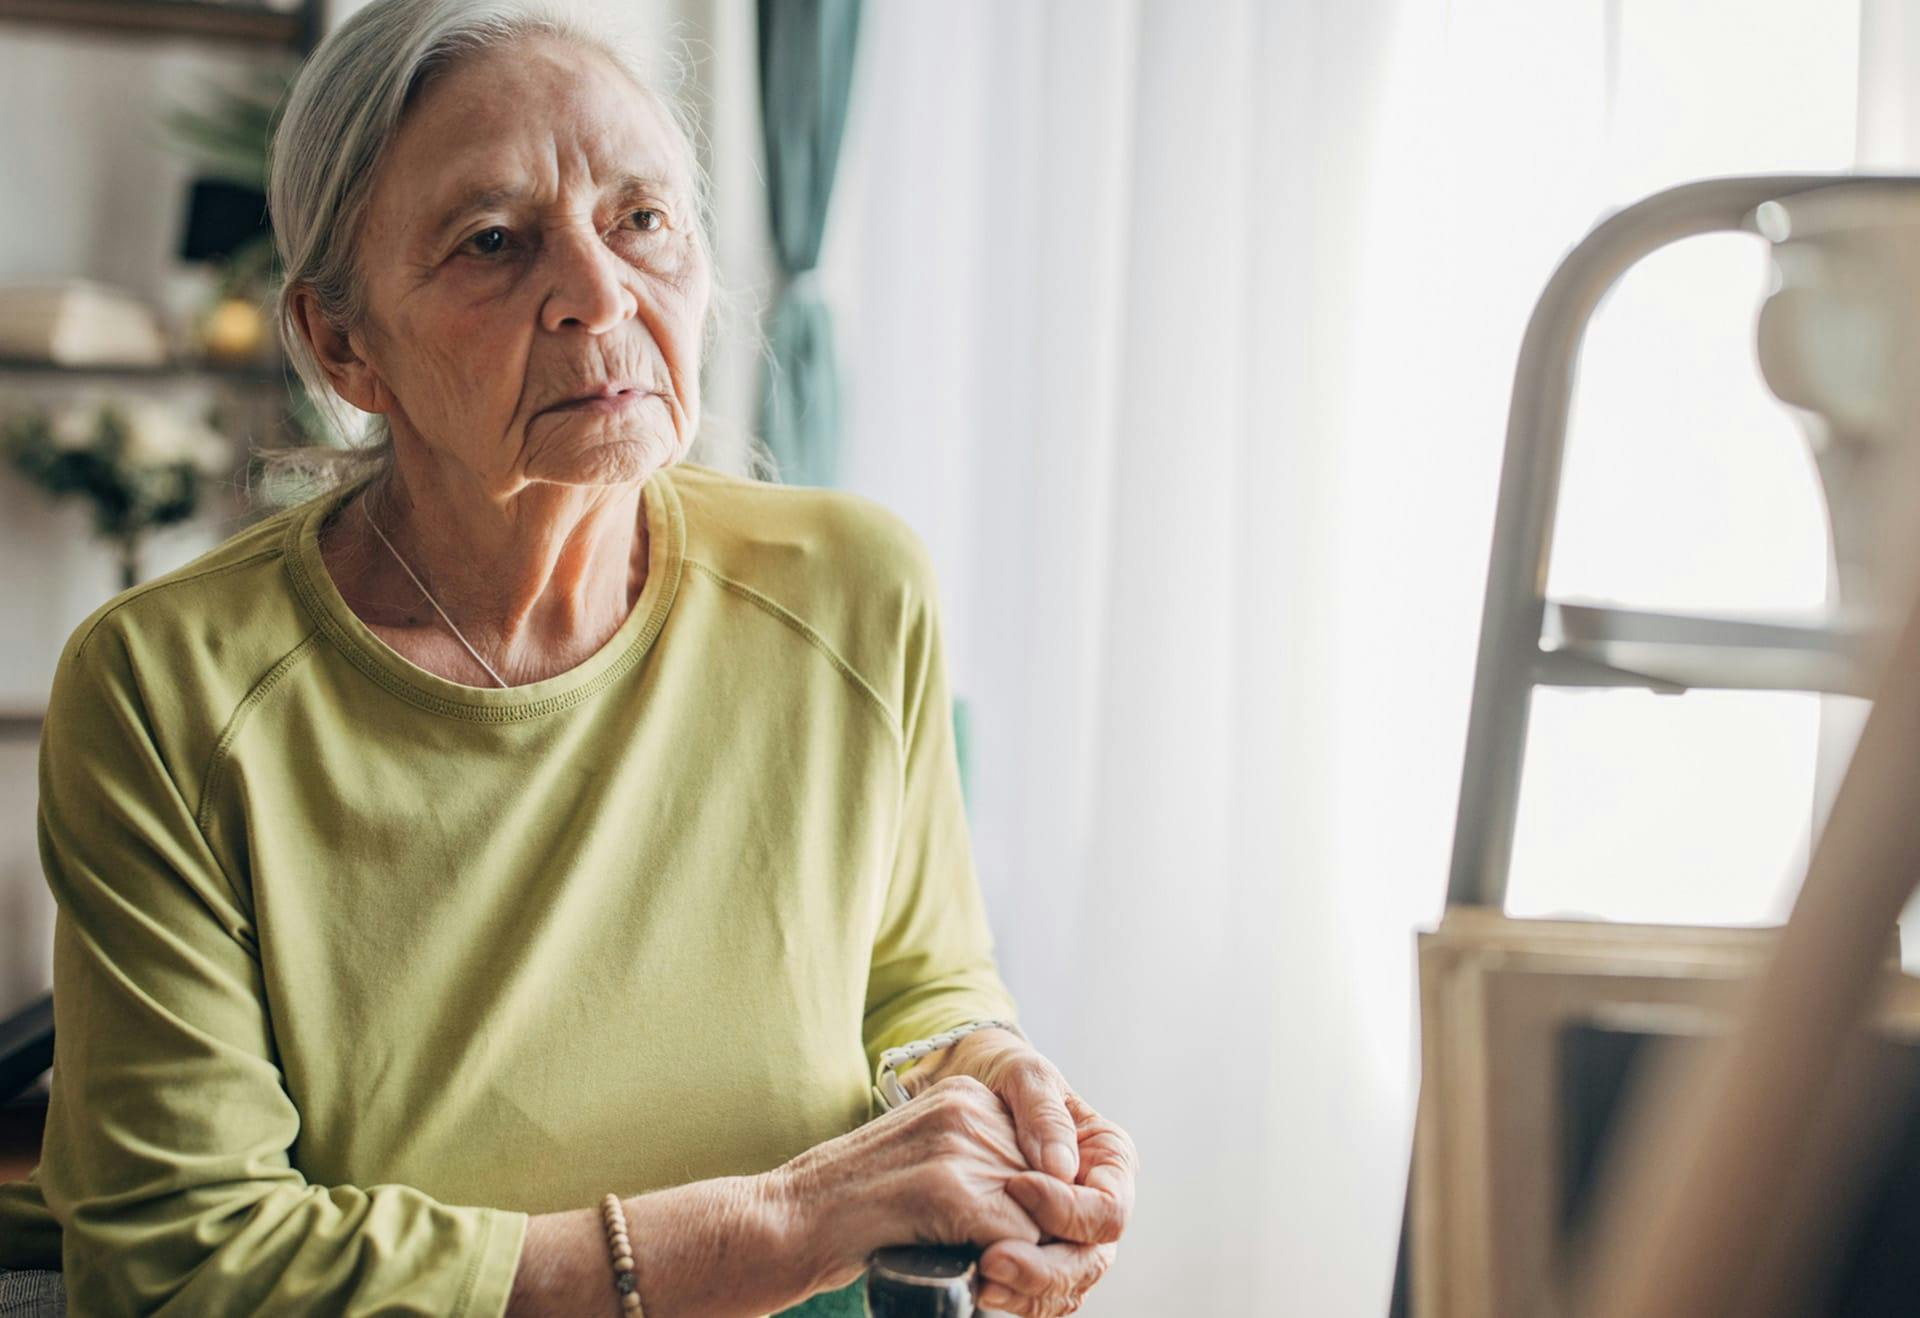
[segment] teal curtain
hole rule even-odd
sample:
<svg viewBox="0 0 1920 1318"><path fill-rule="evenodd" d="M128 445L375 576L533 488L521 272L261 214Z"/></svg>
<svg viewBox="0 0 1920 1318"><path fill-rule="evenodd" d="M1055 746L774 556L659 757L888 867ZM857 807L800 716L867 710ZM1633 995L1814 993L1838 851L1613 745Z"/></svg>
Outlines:
<svg viewBox="0 0 1920 1318"><path fill-rule="evenodd" d="M845 124L860 14L860 0L758 0L759 66L772 230L777 258L788 279L773 308L768 329L772 357L762 387L760 432L780 466L782 479L790 484L831 485L837 475L840 437L840 395L830 313L818 293L814 277Z"/></svg>
<svg viewBox="0 0 1920 1318"><path fill-rule="evenodd" d="M787 280L773 308L768 329L771 359L761 386L760 432L779 465L782 479L790 484L828 486L837 483L840 438L840 395L831 319L814 279L845 125L861 8L860 0L758 0L759 68L771 222L776 255ZM952 714L964 796L971 798L970 739L966 701L956 698Z"/></svg>

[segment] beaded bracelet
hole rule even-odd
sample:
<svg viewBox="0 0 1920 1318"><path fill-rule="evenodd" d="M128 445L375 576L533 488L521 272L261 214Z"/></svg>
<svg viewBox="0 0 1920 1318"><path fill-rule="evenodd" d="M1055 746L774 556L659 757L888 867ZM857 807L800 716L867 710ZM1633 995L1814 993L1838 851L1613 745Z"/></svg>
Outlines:
<svg viewBox="0 0 1920 1318"><path fill-rule="evenodd" d="M634 1262L623 1203L616 1193L610 1191L602 1201L603 1217L610 1249L615 1288L622 1311L644 1318L634 1272Z"/></svg>
<svg viewBox="0 0 1920 1318"><path fill-rule="evenodd" d="M938 1034L885 1050L880 1055L875 1087L883 1109L889 1111L907 1102L910 1096L894 1071L901 1063L921 1059L930 1053L949 1046L973 1032L988 1028L1003 1028L1025 1039L1024 1033L1013 1020L991 1019L971 1022Z"/></svg>

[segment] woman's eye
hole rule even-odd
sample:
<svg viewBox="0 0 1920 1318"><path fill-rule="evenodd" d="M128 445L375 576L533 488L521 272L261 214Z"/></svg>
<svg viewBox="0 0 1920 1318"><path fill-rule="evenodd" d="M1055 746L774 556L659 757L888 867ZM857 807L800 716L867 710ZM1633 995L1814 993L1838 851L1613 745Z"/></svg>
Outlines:
<svg viewBox="0 0 1920 1318"><path fill-rule="evenodd" d="M478 255L489 256L497 254L504 247L504 236L506 232L503 228L496 226L481 231L467 240L470 246L478 244L474 249ZM490 245L488 241L496 235L500 236L500 245Z"/></svg>
<svg viewBox="0 0 1920 1318"><path fill-rule="evenodd" d="M631 213L643 232L655 232L664 227L664 217L661 212L653 209L643 208Z"/></svg>

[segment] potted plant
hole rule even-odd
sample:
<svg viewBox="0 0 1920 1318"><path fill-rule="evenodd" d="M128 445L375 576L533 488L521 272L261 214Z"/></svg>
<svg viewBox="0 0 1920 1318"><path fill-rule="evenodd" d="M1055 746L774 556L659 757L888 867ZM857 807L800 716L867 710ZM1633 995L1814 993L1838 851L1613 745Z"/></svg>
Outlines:
<svg viewBox="0 0 1920 1318"><path fill-rule="evenodd" d="M53 497L84 496L92 504L95 533L117 545L123 590L135 586L142 578L140 562L144 538L150 530L189 519L198 508L206 481L232 475L235 464L231 444L201 417L174 404L144 398L116 397L108 401L94 400L15 410L0 427L0 450L21 475Z"/></svg>

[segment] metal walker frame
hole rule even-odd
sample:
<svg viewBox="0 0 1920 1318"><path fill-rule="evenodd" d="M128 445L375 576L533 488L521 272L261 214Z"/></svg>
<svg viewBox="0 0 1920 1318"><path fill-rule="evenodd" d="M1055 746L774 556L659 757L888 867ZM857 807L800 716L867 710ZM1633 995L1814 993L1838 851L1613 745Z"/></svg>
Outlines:
<svg viewBox="0 0 1920 1318"><path fill-rule="evenodd" d="M1509 883L1533 690L1539 686L1629 688L1676 695L1691 689L1803 691L1868 696L1871 675L1862 668L1865 635L1848 624L1813 626L1564 603L1548 597L1547 583L1579 351L1593 314L1619 278L1642 259L1684 238L1723 232L1749 232L1768 239L1755 216L1764 204L1833 188L1880 188L1920 195L1920 177L1841 173L1723 177L1687 183L1648 196L1599 222L1559 263L1534 307L1516 360L1448 881L1447 906L1503 910ZM1405 1318L1412 1306L1411 1182L1389 1312ZM1822 485L1831 521L1834 493Z"/></svg>
<svg viewBox="0 0 1920 1318"><path fill-rule="evenodd" d="M1717 232L1760 232L1752 217L1762 204L1835 187L1920 191L1920 177L1832 174L1717 178L1685 184L1649 196L1602 221L1562 260L1536 304L1518 356L1500 484L1447 895L1449 905L1503 906L1511 863L1532 694L1535 686L1639 688L1674 695L1690 689L1792 690L1868 695L1857 660L1861 637L1842 629L1574 605L1548 599L1546 587L1578 355L1587 326L1605 293L1637 261L1681 239Z"/></svg>

